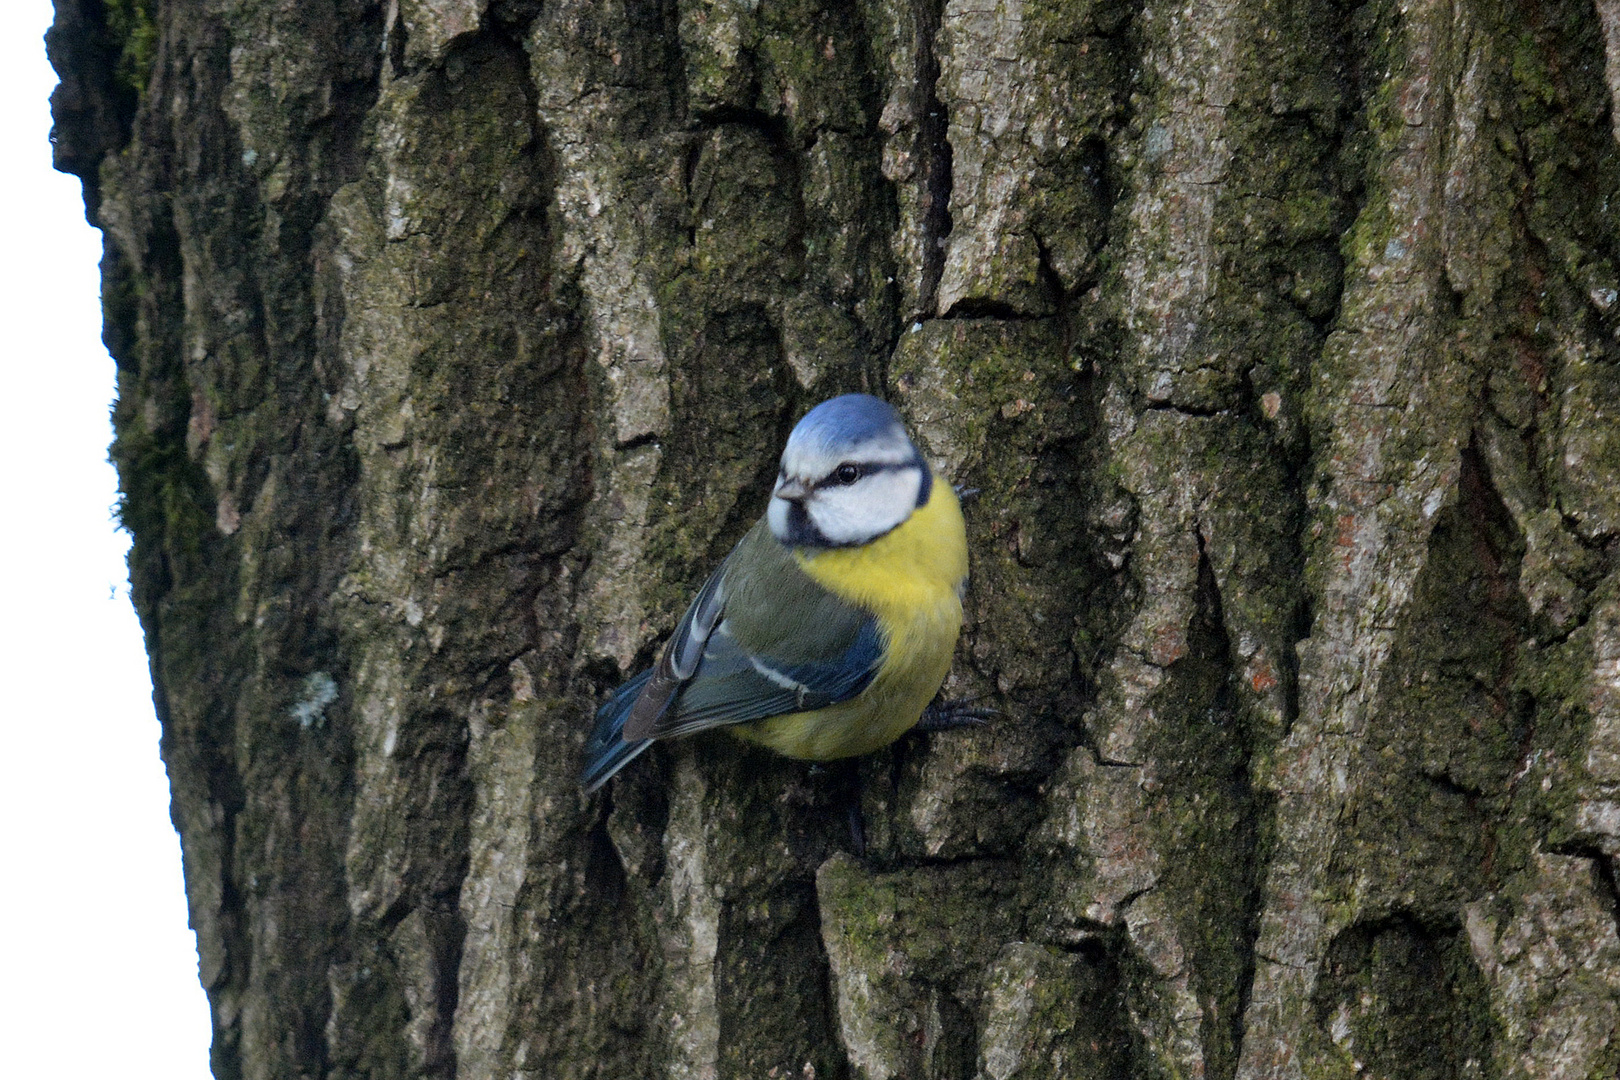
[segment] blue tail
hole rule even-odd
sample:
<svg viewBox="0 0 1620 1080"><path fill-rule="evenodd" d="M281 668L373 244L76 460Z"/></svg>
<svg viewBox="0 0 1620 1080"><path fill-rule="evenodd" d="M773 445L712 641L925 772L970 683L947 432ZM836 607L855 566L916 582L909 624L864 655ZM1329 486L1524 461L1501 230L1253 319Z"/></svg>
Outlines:
<svg viewBox="0 0 1620 1080"><path fill-rule="evenodd" d="M623 727L632 706L655 669L650 669L625 682L597 711L595 728L586 748L587 764L580 778L587 794L596 790L630 761L650 746L653 740L626 741L622 736Z"/></svg>

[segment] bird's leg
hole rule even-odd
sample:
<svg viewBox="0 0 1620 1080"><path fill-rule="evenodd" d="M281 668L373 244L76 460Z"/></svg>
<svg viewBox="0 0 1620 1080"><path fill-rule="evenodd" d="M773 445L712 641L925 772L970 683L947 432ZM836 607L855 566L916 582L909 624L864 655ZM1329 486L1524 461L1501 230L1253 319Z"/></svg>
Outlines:
<svg viewBox="0 0 1620 1080"><path fill-rule="evenodd" d="M828 763L811 765L811 774L826 774L831 782L834 800L843 803L850 836L852 854L864 858L867 848L863 817L861 806L862 786L857 759L844 759Z"/></svg>
<svg viewBox="0 0 1620 1080"><path fill-rule="evenodd" d="M914 730L925 732L933 732L970 727L984 727L993 718L1000 715L999 710L975 705L980 697L949 699L938 694L923 712Z"/></svg>
<svg viewBox="0 0 1620 1080"><path fill-rule="evenodd" d="M863 785L858 759L850 758L836 763L840 794L845 801L847 821L849 829L852 853L857 857L864 858L867 851L867 845L862 808Z"/></svg>
<svg viewBox="0 0 1620 1080"><path fill-rule="evenodd" d="M850 833L852 854L859 858L865 858L867 847L863 819L858 790L855 797L847 803L847 816Z"/></svg>

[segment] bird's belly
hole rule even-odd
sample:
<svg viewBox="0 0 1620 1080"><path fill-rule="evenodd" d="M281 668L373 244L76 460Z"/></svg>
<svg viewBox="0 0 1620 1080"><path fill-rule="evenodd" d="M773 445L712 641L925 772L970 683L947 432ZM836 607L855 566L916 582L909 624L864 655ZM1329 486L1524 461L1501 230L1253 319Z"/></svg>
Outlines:
<svg viewBox="0 0 1620 1080"><path fill-rule="evenodd" d="M887 645L884 661L866 690L852 699L817 710L783 715L729 729L739 737L795 759L824 761L866 754L892 743L914 725L943 682L948 671L961 625L961 604L953 590L933 604L920 605L905 622L886 626Z"/></svg>

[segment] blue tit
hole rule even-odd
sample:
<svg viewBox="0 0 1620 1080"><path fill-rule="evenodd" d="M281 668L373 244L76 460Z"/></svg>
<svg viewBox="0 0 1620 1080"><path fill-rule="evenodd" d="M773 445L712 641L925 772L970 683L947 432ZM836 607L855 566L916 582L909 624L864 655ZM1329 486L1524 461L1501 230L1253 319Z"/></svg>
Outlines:
<svg viewBox="0 0 1620 1080"><path fill-rule="evenodd" d="M893 407L870 395L849 394L821 403L804 416L789 436L767 511L697 593L654 667L623 684L598 711L582 781L591 792L656 740L718 727L791 758L823 761L865 754L894 741L915 725L947 674L960 629L968 564L964 522L957 495L948 483L938 482Z"/></svg>

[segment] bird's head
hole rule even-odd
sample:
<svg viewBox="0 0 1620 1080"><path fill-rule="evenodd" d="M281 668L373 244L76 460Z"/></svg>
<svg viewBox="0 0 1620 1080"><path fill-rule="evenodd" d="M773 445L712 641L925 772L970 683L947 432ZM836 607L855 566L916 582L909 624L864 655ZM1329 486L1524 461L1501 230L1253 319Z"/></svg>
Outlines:
<svg viewBox="0 0 1620 1080"><path fill-rule="evenodd" d="M911 440L897 412L885 402L865 394L847 394L819 404L796 425L787 442L767 515L771 531L779 541L796 546L831 547L855 546L872 541L900 525L930 497L932 475L924 459Z"/></svg>

